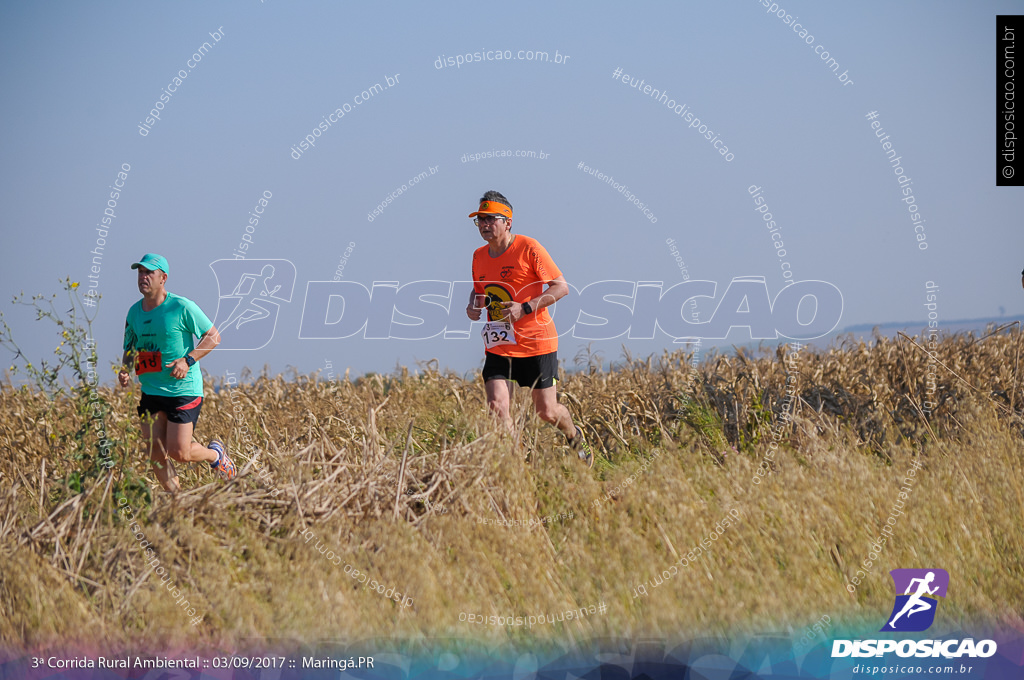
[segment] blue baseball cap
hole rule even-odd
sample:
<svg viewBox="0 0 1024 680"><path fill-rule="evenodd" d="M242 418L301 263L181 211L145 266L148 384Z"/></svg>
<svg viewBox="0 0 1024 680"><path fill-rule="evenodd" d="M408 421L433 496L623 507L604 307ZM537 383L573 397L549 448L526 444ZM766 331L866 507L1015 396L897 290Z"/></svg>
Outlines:
<svg viewBox="0 0 1024 680"><path fill-rule="evenodd" d="M140 261L136 262L131 265L131 269L138 269L140 266L152 271L158 270L162 270L165 274L169 274L169 266L166 258L158 254L152 253L146 253Z"/></svg>

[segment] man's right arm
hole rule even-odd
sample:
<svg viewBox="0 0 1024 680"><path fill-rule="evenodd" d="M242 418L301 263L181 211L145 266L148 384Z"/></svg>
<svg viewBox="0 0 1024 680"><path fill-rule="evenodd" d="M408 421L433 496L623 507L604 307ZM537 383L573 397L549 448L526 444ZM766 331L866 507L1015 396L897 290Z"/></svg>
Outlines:
<svg viewBox="0 0 1024 680"><path fill-rule="evenodd" d="M475 306L477 292L474 287L470 292L469 302L466 309L467 315L471 320L476 321L480 320L482 313L482 309Z"/></svg>
<svg viewBox="0 0 1024 680"><path fill-rule="evenodd" d="M478 321L481 317L481 309L475 306L476 292L475 284L470 290L469 301L466 310L467 316L473 321ZM475 282L476 278L475 268L471 268L472 277ZM475 262L475 256L474 258L474 264Z"/></svg>
<svg viewBox="0 0 1024 680"><path fill-rule="evenodd" d="M132 352L126 350L123 354L121 367L118 374L119 383L121 387L127 387L130 382L130 362L132 358Z"/></svg>
<svg viewBox="0 0 1024 680"><path fill-rule="evenodd" d="M121 387L127 387L130 382L130 368L134 353L134 334L131 329L129 321L126 319L124 338L124 350L122 358L122 363L118 375L119 383Z"/></svg>

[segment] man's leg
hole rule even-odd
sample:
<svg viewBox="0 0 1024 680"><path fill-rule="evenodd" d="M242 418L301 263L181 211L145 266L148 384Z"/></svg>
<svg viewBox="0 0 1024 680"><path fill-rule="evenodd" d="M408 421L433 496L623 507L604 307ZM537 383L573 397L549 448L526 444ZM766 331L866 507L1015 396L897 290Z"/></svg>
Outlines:
<svg viewBox="0 0 1024 680"><path fill-rule="evenodd" d="M566 407L557 401L556 387L552 386L548 388L532 389L532 395L537 413L544 420L555 425L565 436L569 446L588 467L593 467L595 457L591 448L586 442L581 429L574 424L570 413Z"/></svg>
<svg viewBox="0 0 1024 680"><path fill-rule="evenodd" d="M167 421L165 444L167 455L180 462L196 462L205 461L211 463L215 462L219 457L216 451L204 447L200 444L192 440L194 426L192 422L178 423Z"/></svg>
<svg viewBox="0 0 1024 680"><path fill-rule="evenodd" d="M155 475L165 490L173 494L177 493L180 489L178 478L172 463L167 457L165 445L168 423L166 414L161 411L155 414L145 413L142 417L142 438L148 447L152 467Z"/></svg>
<svg viewBox="0 0 1024 680"><path fill-rule="evenodd" d="M917 613L931 609L931 605L925 602L918 602L911 608L907 615L908 619L912 614Z"/></svg>
<svg viewBox="0 0 1024 680"><path fill-rule="evenodd" d="M556 426L568 439L572 439L577 432L570 413L566 407L557 401L556 386L532 390L532 397L537 414L543 420Z"/></svg>
<svg viewBox="0 0 1024 680"><path fill-rule="evenodd" d="M889 623L890 627L893 627L896 621L913 606L913 601L908 601L904 606L899 613L897 613L894 617Z"/></svg>
<svg viewBox="0 0 1024 680"><path fill-rule="evenodd" d="M485 381L485 389L488 406L492 412L501 420L508 430L513 430L513 423L510 414L510 407L513 384L512 382L501 378L496 378Z"/></svg>

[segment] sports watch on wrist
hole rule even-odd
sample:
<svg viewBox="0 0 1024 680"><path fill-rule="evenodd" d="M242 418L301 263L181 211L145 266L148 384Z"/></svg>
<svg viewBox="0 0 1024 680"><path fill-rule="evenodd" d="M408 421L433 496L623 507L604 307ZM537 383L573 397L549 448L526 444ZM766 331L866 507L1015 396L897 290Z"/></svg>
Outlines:
<svg viewBox="0 0 1024 680"><path fill-rule="evenodd" d="M186 354L184 358L189 368L191 368L196 363L196 359L191 356L190 354Z"/></svg>
<svg viewBox="0 0 1024 680"><path fill-rule="evenodd" d="M528 301L523 303L522 304L522 308L524 312L524 315L528 315L532 313L533 309Z"/></svg>

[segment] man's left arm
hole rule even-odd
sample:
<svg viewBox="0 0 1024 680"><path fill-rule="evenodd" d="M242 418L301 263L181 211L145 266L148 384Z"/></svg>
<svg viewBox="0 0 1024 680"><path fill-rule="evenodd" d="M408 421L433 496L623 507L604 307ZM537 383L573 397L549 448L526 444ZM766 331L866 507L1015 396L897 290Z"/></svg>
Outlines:
<svg viewBox="0 0 1024 680"><path fill-rule="evenodd" d="M192 352L189 353L197 362L210 353L216 346L220 344L220 336L218 331L215 326L211 326L209 330L201 336L199 343L195 347Z"/></svg>
<svg viewBox="0 0 1024 680"><path fill-rule="evenodd" d="M182 326L185 332L200 338L193 350L183 357L170 363L172 377L183 380L191 367L187 358L191 358L193 365L212 351L220 342L219 333L213 323L193 301L182 298L183 309Z"/></svg>
<svg viewBox="0 0 1024 680"><path fill-rule="evenodd" d="M191 357L197 362L211 352L220 342L220 338L219 333L215 326L211 325L210 329L201 336L200 340L192 351L185 355ZM186 358L182 357L171 363L171 376L178 379L184 379L186 376L190 367Z"/></svg>
<svg viewBox="0 0 1024 680"><path fill-rule="evenodd" d="M569 287L565 277L561 275L547 283L547 288L537 297L522 303L516 302L503 303L508 310L508 315L513 323L526 316L525 306L528 305L530 314L536 313L542 309L555 303L569 292Z"/></svg>

